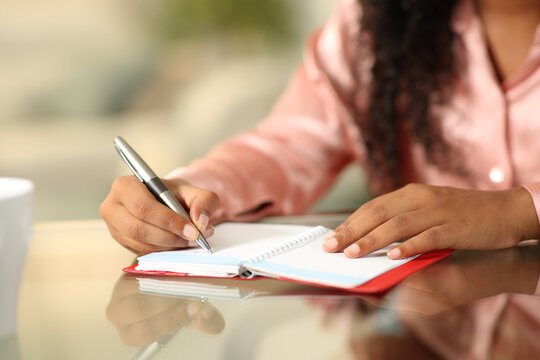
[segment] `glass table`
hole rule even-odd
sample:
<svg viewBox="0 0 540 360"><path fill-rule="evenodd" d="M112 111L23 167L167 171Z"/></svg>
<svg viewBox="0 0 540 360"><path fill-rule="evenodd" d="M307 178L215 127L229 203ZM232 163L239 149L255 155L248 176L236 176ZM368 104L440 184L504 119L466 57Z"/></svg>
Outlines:
<svg viewBox="0 0 540 360"><path fill-rule="evenodd" d="M534 241L509 249L493 251L456 251L446 259L414 274L385 294L365 296L337 292L332 290L267 279L247 281L215 279L171 279L180 290L188 289L176 297L147 294L139 290L140 279L123 274L122 268L133 264L135 256L117 244L110 236L104 223L98 220L36 224L20 290L18 313L18 332L14 338L1 340L0 359L308 359L479 358L540 358L540 296L535 296L540 270L540 246ZM337 225L345 218L343 214L272 218L265 221L283 223ZM164 281L157 278L145 278L151 281Z"/></svg>

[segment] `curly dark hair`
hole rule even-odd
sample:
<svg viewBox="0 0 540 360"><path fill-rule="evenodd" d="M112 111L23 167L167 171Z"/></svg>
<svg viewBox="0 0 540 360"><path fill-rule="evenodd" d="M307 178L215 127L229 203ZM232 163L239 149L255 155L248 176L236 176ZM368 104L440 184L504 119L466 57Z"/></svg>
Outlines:
<svg viewBox="0 0 540 360"><path fill-rule="evenodd" d="M368 47L373 57L373 61L369 91L369 104L365 112L355 117L361 131L367 152L367 172L373 186L372 191L379 193L389 191L404 185L407 181L406 175L402 172L403 165L409 155L403 140L420 143L426 151L427 161L440 167L453 168L455 162L449 161L449 147L443 135L437 118L430 110L434 104L445 104L453 92L452 82L457 74L456 33L452 30L451 20L457 0L358 0L362 9L360 47Z"/></svg>

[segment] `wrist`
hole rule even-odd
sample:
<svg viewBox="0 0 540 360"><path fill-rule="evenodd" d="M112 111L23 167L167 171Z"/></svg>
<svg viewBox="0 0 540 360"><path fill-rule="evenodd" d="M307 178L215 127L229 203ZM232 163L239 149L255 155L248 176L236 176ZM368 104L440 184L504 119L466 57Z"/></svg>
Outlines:
<svg viewBox="0 0 540 360"><path fill-rule="evenodd" d="M515 247L518 251L520 255L519 262L519 269L516 269L516 280L520 285L519 292L534 295L540 295L537 290L540 286L539 280L540 270L540 266L539 262L540 256L540 247L535 245L531 246L519 246Z"/></svg>
<svg viewBox="0 0 540 360"><path fill-rule="evenodd" d="M507 210L516 231L516 237L518 241L530 239L536 239L540 238L540 227L538 221L538 217L532 197L525 187L516 187L518 188L511 189L507 191L509 195L510 205Z"/></svg>

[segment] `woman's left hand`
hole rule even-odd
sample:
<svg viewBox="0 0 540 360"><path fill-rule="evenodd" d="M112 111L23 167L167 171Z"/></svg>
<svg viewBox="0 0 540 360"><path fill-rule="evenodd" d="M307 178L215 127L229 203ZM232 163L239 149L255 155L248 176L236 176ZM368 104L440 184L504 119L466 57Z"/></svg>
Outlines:
<svg viewBox="0 0 540 360"><path fill-rule="evenodd" d="M402 188L376 198L364 204L356 211L328 237L323 244L323 249L328 252L336 252L344 250L346 256L355 258L363 256L401 240L406 240L386 253L392 259L402 259L417 254L438 249L493 249L510 247L522 240L538 237L539 233L538 221L532 198L526 189L522 187L501 191L488 191L466 190L417 184L410 184Z"/></svg>

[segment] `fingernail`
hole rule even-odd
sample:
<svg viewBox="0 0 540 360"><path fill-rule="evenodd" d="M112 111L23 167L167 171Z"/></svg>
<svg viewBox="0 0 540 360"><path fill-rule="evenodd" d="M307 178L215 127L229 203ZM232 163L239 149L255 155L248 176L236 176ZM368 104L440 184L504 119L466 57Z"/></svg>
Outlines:
<svg viewBox="0 0 540 360"><path fill-rule="evenodd" d="M203 233L205 232L209 223L209 218L207 214L201 213L197 221L197 225L200 231Z"/></svg>
<svg viewBox="0 0 540 360"><path fill-rule="evenodd" d="M335 232L332 231L332 232L327 235L324 239L324 241L326 241L335 236Z"/></svg>
<svg viewBox="0 0 540 360"><path fill-rule="evenodd" d="M324 241L322 245L324 250L330 252L330 251L334 251L337 248L338 244L337 240L333 237L332 237L325 241Z"/></svg>
<svg viewBox="0 0 540 360"><path fill-rule="evenodd" d="M401 252L399 248L394 248L387 252L387 256L391 259L396 259L400 257L401 253Z"/></svg>
<svg viewBox="0 0 540 360"><path fill-rule="evenodd" d="M356 257L359 255L360 251L360 249L358 245L357 244L353 244L344 250L346 256L351 257Z"/></svg>
<svg viewBox="0 0 540 360"><path fill-rule="evenodd" d="M183 234L186 238L190 240L194 240L197 239L198 235L198 232L196 228L191 225L185 225L183 230Z"/></svg>
<svg viewBox="0 0 540 360"><path fill-rule="evenodd" d="M205 238L210 237L214 234L214 228L215 227L211 226L209 228L208 227L204 233L204 236Z"/></svg>
<svg viewBox="0 0 540 360"><path fill-rule="evenodd" d="M201 310L201 304L198 302L191 302L191 303L187 305L186 311L187 311L189 317L193 317L198 314Z"/></svg>

